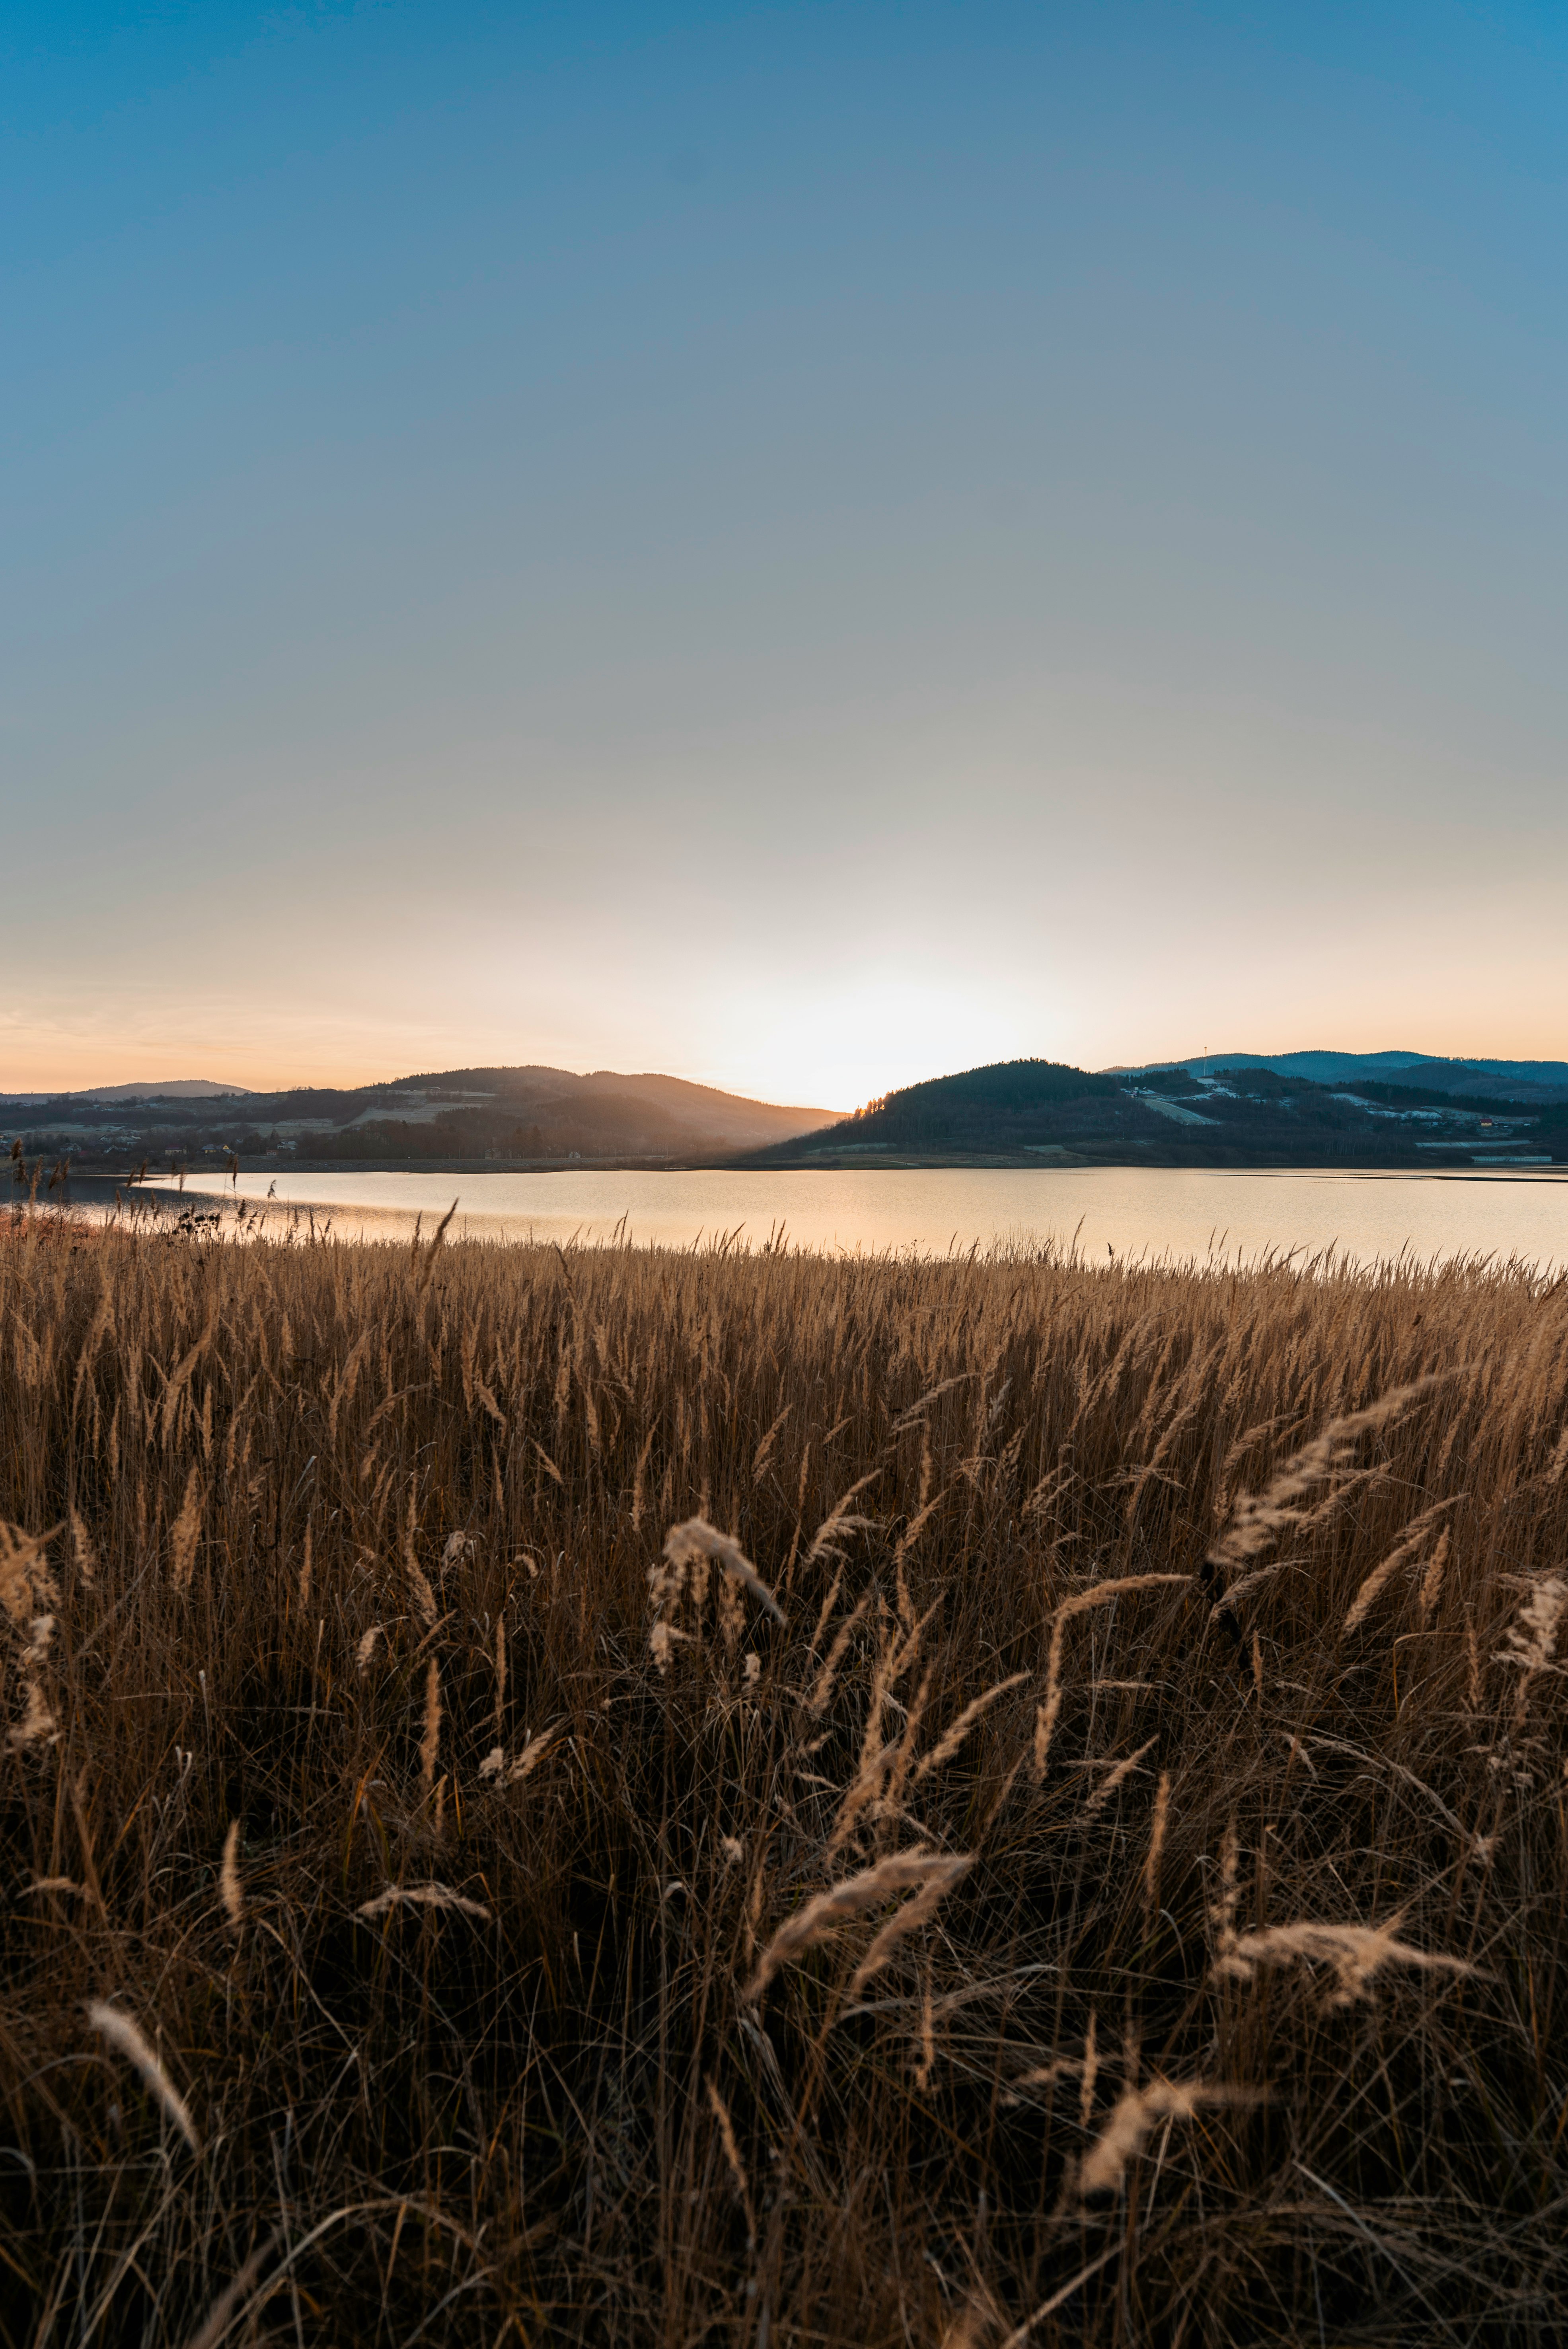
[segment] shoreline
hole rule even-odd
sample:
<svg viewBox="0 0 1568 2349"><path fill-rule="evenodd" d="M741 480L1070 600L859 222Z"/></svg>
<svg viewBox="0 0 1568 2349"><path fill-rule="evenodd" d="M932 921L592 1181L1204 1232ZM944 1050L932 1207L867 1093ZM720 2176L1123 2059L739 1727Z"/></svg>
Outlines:
<svg viewBox="0 0 1568 2349"><path fill-rule="evenodd" d="M272 1159L239 1164L242 1181L305 1177L338 1182L391 1175L429 1177L602 1175L614 1174L749 1175L977 1172L1073 1173L1101 1171L1384 1180L1492 1180L1561 1182L1568 1179L1568 1163L1532 1154L1487 1156L1466 1151L1438 1160L1315 1158L1224 1159L1176 1154L1096 1154L1065 1152L1043 1154L826 1154L759 1164L754 1157L670 1159L617 1155L599 1159L384 1158L366 1163L315 1159L283 1164ZM229 1167L187 1168L183 1175L98 1166L71 1167L48 1196L98 1202L134 1193L187 1191L207 1196L231 1193L233 1176Z"/></svg>

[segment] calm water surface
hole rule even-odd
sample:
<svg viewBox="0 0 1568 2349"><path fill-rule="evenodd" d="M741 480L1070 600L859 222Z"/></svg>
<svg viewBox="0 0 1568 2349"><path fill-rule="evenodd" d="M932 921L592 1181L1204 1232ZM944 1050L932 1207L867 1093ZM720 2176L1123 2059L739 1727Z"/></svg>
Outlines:
<svg viewBox="0 0 1568 2349"><path fill-rule="evenodd" d="M758 1246L781 1226L791 1244L820 1250L932 1251L1078 1238L1085 1254L1184 1258L1337 1247L1366 1262L1411 1250L1421 1259L1468 1255L1514 1256L1547 1269L1568 1266L1568 1169L1419 1175L1306 1172L1243 1174L1147 1168L655 1172L602 1171L458 1174L389 1173L241 1174L239 1195L262 1201L275 1178L274 1216L309 1206L340 1236L401 1237L422 1212L427 1226L459 1198L453 1236L604 1242L624 1218L624 1236L634 1242L685 1247L727 1233Z"/></svg>

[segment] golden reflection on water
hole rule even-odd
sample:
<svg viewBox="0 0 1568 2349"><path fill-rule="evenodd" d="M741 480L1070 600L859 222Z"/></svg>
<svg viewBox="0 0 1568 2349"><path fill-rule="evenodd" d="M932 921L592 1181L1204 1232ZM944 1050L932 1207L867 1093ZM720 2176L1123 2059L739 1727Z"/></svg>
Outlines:
<svg viewBox="0 0 1568 2349"><path fill-rule="evenodd" d="M732 1235L732 1245L760 1247L781 1228L789 1245L815 1249L936 1253L1003 1245L1076 1244L1085 1256L1255 1258L1267 1252L1344 1250L1363 1262L1397 1256L1407 1247L1421 1259L1465 1255L1515 1256L1544 1269L1568 1266L1568 1171L1447 1173L1426 1175L1120 1168L865 1170L648 1172L587 1169L534 1174L241 1174L238 1198L265 1204L269 1224L311 1210L339 1237L405 1237L422 1214L427 1235L457 1196L452 1236L603 1244L621 1236L635 1244L688 1247ZM189 1179L185 1199L197 1205L198 1182Z"/></svg>

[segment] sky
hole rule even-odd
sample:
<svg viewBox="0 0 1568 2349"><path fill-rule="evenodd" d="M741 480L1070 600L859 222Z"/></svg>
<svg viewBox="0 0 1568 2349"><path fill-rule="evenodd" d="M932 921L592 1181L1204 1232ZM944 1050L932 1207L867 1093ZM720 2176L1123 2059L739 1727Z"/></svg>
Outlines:
<svg viewBox="0 0 1568 2349"><path fill-rule="evenodd" d="M0 1085L33 1088L201 1076L266 1087L501 1061L666 1071L775 1100L841 1109L921 1076L1020 1053L1099 1066L1230 1047L1568 1057L1568 11L1501 5L822 5L610 7L375 0L90 7L15 0L0 23Z"/></svg>

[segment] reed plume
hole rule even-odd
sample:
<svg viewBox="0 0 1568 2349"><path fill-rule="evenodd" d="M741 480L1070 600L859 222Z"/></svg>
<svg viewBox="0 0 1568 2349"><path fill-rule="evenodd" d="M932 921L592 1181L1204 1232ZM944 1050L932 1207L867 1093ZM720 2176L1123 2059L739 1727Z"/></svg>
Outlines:
<svg viewBox="0 0 1568 2349"><path fill-rule="evenodd" d="M1158 1586L1189 1583L1192 1578L1187 1573L1153 1572L1116 1578L1070 1596L1056 1611L1048 1653L1045 1698L1037 1711L1033 1756L1036 1783L1044 1777L1050 1744L1060 1709L1063 1643L1068 1622L1123 1594Z"/></svg>
<svg viewBox="0 0 1568 2349"><path fill-rule="evenodd" d="M1408 1526L1399 1542L1362 1582L1342 1627L1346 1634L1357 1630L1365 1619L1378 1595L1396 1571L1420 1549L1425 1533L1434 1520L1453 1504L1446 1501L1423 1513ZM1446 1552L1446 1536L1442 1543Z"/></svg>
<svg viewBox="0 0 1568 2349"><path fill-rule="evenodd" d="M1098 2017L1091 2009L1085 2038L1083 2054L1080 2066L1079 2114L1080 2125L1087 2130L1091 2120L1099 2064L1098 2046Z"/></svg>
<svg viewBox="0 0 1568 2349"><path fill-rule="evenodd" d="M1257 2091L1198 2082L1181 2083L1156 2079L1141 2089L1130 2086L1116 2102L1101 2134L1082 2162L1078 2183L1082 2196L1116 2192L1152 2130L1163 2120L1191 2120L1204 2107L1258 2102Z"/></svg>
<svg viewBox="0 0 1568 2349"><path fill-rule="evenodd" d="M237 1930L244 1921L245 1903L238 1860L242 1822L236 1819L232 1822L225 1837L220 1876L220 1892L222 1906L229 1924Z"/></svg>
<svg viewBox="0 0 1568 2349"><path fill-rule="evenodd" d="M438 1254L447 1231L457 1212L459 1201L455 1199L440 1220L431 1239L421 1254L416 1251L416 1295L422 1297L428 1287Z"/></svg>
<svg viewBox="0 0 1568 2349"><path fill-rule="evenodd" d="M20 1624L37 1609L59 1603L59 1589L46 1565L46 1547L59 1528L41 1537L29 1537L18 1526L0 1521L0 1604L14 1623Z"/></svg>
<svg viewBox="0 0 1568 2349"><path fill-rule="evenodd" d="M1398 1940L1392 1926L1378 1928L1330 1925L1304 1920L1239 1937L1231 1933L1214 1964L1215 1977L1250 1983L1260 1965L1285 1965L1298 1959L1326 1963L1334 1970L1336 1986L1329 2004L1344 2007L1367 1995L1377 1973L1388 1965L1468 1976L1479 1971L1470 1961L1422 1951Z"/></svg>
<svg viewBox="0 0 1568 2349"><path fill-rule="evenodd" d="M1307 1444L1300 1448L1282 1464L1261 1493L1243 1492L1235 1498L1226 1527L1207 1554L1206 1570L1222 1580L1215 1609L1229 1609L1277 1571L1277 1567L1257 1570L1234 1582L1224 1580L1274 1543L1281 1533L1300 1526L1309 1513L1303 1505L1311 1494L1349 1468L1361 1437L1394 1424L1438 1383L1429 1374L1397 1388L1363 1410L1332 1418Z"/></svg>
<svg viewBox="0 0 1568 2349"><path fill-rule="evenodd" d="M975 1865L975 1854L950 1856L931 1863L923 1883L910 1899L903 1902L888 1922L880 1929L848 1985L849 1996L855 1997L887 1963L898 1943L932 1920L945 1893Z"/></svg>
<svg viewBox="0 0 1568 2349"><path fill-rule="evenodd" d="M405 1568L417 1612L427 1630L433 1630L437 1625L439 1611L433 1588L419 1565L414 1550L413 1537L411 1531L405 1546Z"/></svg>
<svg viewBox="0 0 1568 2349"><path fill-rule="evenodd" d="M747 2219L748 2246L755 2247L757 2228L748 2178L740 2154L729 2110L711 2076L707 2083L707 2100L718 2127L724 2155Z"/></svg>
<svg viewBox="0 0 1568 2349"><path fill-rule="evenodd" d="M439 1751L442 1712L439 1667L432 1658L427 1667L423 1734L420 1745L421 1782L428 1794L433 1785Z"/></svg>
<svg viewBox="0 0 1568 2349"><path fill-rule="evenodd" d="M944 1885L970 1861L954 1862L925 1849L892 1855L841 1883L814 1895L777 1930L765 1949L743 1996L754 2003L778 1972L848 1922L892 1897L941 1877Z"/></svg>
<svg viewBox="0 0 1568 2349"><path fill-rule="evenodd" d="M670 1527L664 1547L664 1556L672 1570L699 1565L706 1560L718 1566L731 1581L741 1588L782 1627L786 1618L776 1598L736 1542L697 1516Z"/></svg>
<svg viewBox="0 0 1568 2349"><path fill-rule="evenodd" d="M160 2108L183 2137L192 2152L201 2155L201 2144L187 2106L160 2061L131 2017L119 2009L102 2001L91 2001L86 2008L88 2022L108 2047L132 2065Z"/></svg>
<svg viewBox="0 0 1568 2349"><path fill-rule="evenodd" d="M403 1907L449 1910L468 1915L486 1923L494 1921L490 1909L437 1882L420 1885L389 1888L360 1905L355 1913L370 1920Z"/></svg>
<svg viewBox="0 0 1568 2349"><path fill-rule="evenodd" d="M969 1702L934 1748L920 1761L913 1774L915 1783L944 1765L956 1754L981 1717L999 1697L1029 1678L1027 1672L1018 1672L1009 1676L983 1692Z"/></svg>
<svg viewBox="0 0 1568 2349"><path fill-rule="evenodd" d="M1161 1770L1157 1786L1149 1848L1144 1873L1144 1904L1146 1930L1149 1920L1159 1905L1161 1868L1168 1826L1171 1787L1171 1773Z"/></svg>
<svg viewBox="0 0 1568 2349"><path fill-rule="evenodd" d="M1150 1737L1133 1753L1113 1766L1090 1795L1086 1808L1090 1814L1101 1808L1140 1764L1143 1759L1158 1741L1157 1737Z"/></svg>
<svg viewBox="0 0 1568 2349"><path fill-rule="evenodd" d="M76 1509L72 1506L69 1516L75 1561L77 1572L85 1585L90 1588L96 1578L98 1563L97 1554L84 1522Z"/></svg>
<svg viewBox="0 0 1568 2349"><path fill-rule="evenodd" d="M193 1466L187 1482L181 1506L170 1535L170 1585L177 1593L185 1594L190 1590L201 1537L204 1506L202 1485L199 1470Z"/></svg>
<svg viewBox="0 0 1568 2349"><path fill-rule="evenodd" d="M1429 1623L1435 1613L1441 1592L1450 1541L1449 1529L1444 1528L1439 1535L1423 1575L1418 1599L1419 1616L1423 1627Z"/></svg>
<svg viewBox="0 0 1568 2349"><path fill-rule="evenodd" d="M502 1748L497 1745L479 1766L480 1778L509 1785L525 1781L548 1755L559 1741L559 1727L553 1726L529 1737L521 1752L509 1766Z"/></svg>

